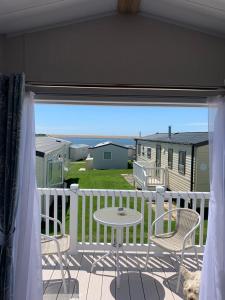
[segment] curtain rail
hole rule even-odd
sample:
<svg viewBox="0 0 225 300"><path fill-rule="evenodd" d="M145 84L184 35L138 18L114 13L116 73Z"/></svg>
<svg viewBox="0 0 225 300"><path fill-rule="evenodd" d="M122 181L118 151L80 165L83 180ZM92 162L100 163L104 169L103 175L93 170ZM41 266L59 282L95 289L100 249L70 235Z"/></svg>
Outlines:
<svg viewBox="0 0 225 300"><path fill-rule="evenodd" d="M225 89L221 87L160 87L133 85L112 85L108 86L104 85L61 85L57 84L53 85L48 84L26 83L26 90L34 92L36 95L36 102L41 103L83 104L90 105L136 105L140 106L145 105L190 106L203 106L207 104L207 98L219 95L225 95Z"/></svg>

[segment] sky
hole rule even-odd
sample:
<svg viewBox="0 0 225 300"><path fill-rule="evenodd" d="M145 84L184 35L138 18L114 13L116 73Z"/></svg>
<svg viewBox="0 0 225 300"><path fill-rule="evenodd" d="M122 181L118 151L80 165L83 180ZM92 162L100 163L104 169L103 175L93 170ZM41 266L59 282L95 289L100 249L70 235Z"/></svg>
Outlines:
<svg viewBox="0 0 225 300"><path fill-rule="evenodd" d="M140 131L142 136L158 132L167 132L170 124L172 127L172 132L189 131L208 131L208 108L201 108L147 107L129 107L101 106L61 105L35 104L36 133L61 134L73 134L102 135L117 135L138 136Z"/></svg>

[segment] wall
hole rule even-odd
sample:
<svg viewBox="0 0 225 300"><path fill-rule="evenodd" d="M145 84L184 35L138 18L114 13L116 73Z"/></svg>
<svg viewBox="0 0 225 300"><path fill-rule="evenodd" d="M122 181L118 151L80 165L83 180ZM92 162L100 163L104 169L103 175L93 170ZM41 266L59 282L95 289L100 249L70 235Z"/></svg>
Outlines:
<svg viewBox="0 0 225 300"><path fill-rule="evenodd" d="M93 168L98 169L127 169L128 165L128 149L120 147L113 145L108 145L103 147L93 148L92 150L93 164ZM111 151L112 153L112 160L104 160L103 157L103 153L106 151Z"/></svg>
<svg viewBox="0 0 225 300"><path fill-rule="evenodd" d="M196 157L195 174L196 174L194 183L195 187L194 186L195 191L202 191L206 192L210 191L209 180L209 149L208 145L204 145L206 146L197 147L196 152Z"/></svg>
<svg viewBox="0 0 225 300"><path fill-rule="evenodd" d="M142 84L158 86L222 86L225 78L225 41L219 38L141 16L121 16L117 15L56 28L37 32L29 33L14 37L7 37L6 44L7 71L25 71L27 81L47 83L82 84Z"/></svg>

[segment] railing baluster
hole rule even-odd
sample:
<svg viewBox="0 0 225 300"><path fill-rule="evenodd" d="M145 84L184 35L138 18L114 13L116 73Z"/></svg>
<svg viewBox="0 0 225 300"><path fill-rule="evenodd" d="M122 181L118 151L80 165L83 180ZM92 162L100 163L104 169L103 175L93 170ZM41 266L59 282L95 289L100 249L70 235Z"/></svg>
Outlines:
<svg viewBox="0 0 225 300"><path fill-rule="evenodd" d="M142 191L141 200L141 212L143 216L141 223L140 238L140 244L143 245L144 241L144 211L145 199Z"/></svg>
<svg viewBox="0 0 225 300"><path fill-rule="evenodd" d="M50 191L47 191L45 195L45 214L48 218L49 214L49 210L50 202L49 200L50 196ZM46 217L45 222L46 235L49 235L49 218L48 220Z"/></svg>
<svg viewBox="0 0 225 300"><path fill-rule="evenodd" d="M85 241L85 221L86 205L86 196L84 192L82 194L82 242L84 245Z"/></svg>
<svg viewBox="0 0 225 300"><path fill-rule="evenodd" d="M200 246L203 246L203 239L204 223L204 216L205 200L203 195L202 197L200 207L200 214L201 218L200 227L199 238L199 242Z"/></svg>
<svg viewBox="0 0 225 300"><path fill-rule="evenodd" d="M129 227L126 227L126 245L130 244L129 243ZM126 207L129 208L130 208L130 196L128 191L128 195L126 201Z"/></svg>
<svg viewBox="0 0 225 300"><path fill-rule="evenodd" d="M77 252L78 244L78 235L79 231L78 226L78 220L79 194L79 189L77 184L72 184L70 187L69 193L70 213L70 218L69 231L71 243L70 244L70 250L72 253L76 253Z"/></svg>
<svg viewBox="0 0 225 300"><path fill-rule="evenodd" d="M107 227L108 226L104 225L104 244L107 244ZM107 208L108 206L107 196L107 192L105 190L104 195L104 207Z"/></svg>
<svg viewBox="0 0 225 300"><path fill-rule="evenodd" d="M194 193L192 196L192 208L195 212L196 210L196 196ZM193 239L194 244L195 242L196 230L195 232L194 230Z"/></svg>
<svg viewBox="0 0 225 300"><path fill-rule="evenodd" d="M65 234L65 226L66 212L66 198L64 193L61 197L62 197L62 229Z"/></svg>
<svg viewBox="0 0 225 300"><path fill-rule="evenodd" d="M190 200L188 196L187 195L186 193L184 196L185 205L183 206L186 208L188 208L188 205Z"/></svg>
<svg viewBox="0 0 225 300"><path fill-rule="evenodd" d="M147 242L151 234L152 228L151 230L152 224L152 194L150 194L150 196L148 200L149 201L148 206L148 231Z"/></svg>
<svg viewBox="0 0 225 300"><path fill-rule="evenodd" d="M89 213L89 242L91 245L93 238L93 231L92 227L93 219L93 194L91 194L89 200L90 198L89 202L90 200L89 208L90 206Z"/></svg>
<svg viewBox="0 0 225 300"><path fill-rule="evenodd" d="M112 228L111 231L111 242L113 245L114 241L114 228ZM112 195L112 207L115 207L115 192L113 192Z"/></svg>
<svg viewBox="0 0 225 300"><path fill-rule="evenodd" d="M54 201L53 199L54 205L54 218L57 219L58 219L57 213L58 211L58 198L56 193L54 189L53 193L53 197ZM57 235L57 226L58 226L56 221L54 221L54 235Z"/></svg>
<svg viewBox="0 0 225 300"><path fill-rule="evenodd" d="M169 212L168 217L168 232L171 232L171 228L172 216L171 212ZM172 210L172 195L169 195L168 202L168 207L169 211Z"/></svg>
<svg viewBox="0 0 225 300"><path fill-rule="evenodd" d="M121 192L120 191L119 202L119 207L123 207L123 204Z"/></svg>
<svg viewBox="0 0 225 300"><path fill-rule="evenodd" d="M176 208L180 208L180 196L177 196L176 204Z"/></svg>
<svg viewBox="0 0 225 300"><path fill-rule="evenodd" d="M133 243L135 246L137 242L136 239L136 229L137 229L136 225L134 226L133 227ZM136 195L134 197L134 209L137 210L137 202L138 196L136 192Z"/></svg>
<svg viewBox="0 0 225 300"><path fill-rule="evenodd" d="M98 222L97 221L96 239L96 240L99 245L100 239L100 226ZM97 197L97 210L100 209L100 194L98 194Z"/></svg>

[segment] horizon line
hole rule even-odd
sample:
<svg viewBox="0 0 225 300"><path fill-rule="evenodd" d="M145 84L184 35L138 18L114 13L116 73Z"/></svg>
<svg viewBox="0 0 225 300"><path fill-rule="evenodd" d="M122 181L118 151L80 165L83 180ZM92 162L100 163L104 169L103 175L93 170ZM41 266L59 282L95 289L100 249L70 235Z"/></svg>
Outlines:
<svg viewBox="0 0 225 300"><path fill-rule="evenodd" d="M62 137L79 138L103 138L101 139L108 138L126 139L133 139L138 137L139 136L131 135L102 135L84 134L53 134L49 134L48 132L47 136L57 137L61 138Z"/></svg>

